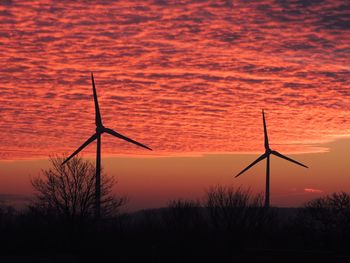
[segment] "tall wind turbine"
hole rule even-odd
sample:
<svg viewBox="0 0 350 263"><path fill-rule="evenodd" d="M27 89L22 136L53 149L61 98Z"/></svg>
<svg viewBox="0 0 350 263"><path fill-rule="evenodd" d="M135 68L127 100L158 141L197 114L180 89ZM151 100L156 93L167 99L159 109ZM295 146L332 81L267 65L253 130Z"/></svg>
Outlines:
<svg viewBox="0 0 350 263"><path fill-rule="evenodd" d="M265 201L265 206L267 209L270 205L270 155L272 154L276 156L304 167L309 168L307 166L303 164L285 156L278 152L270 149L269 144L265 119L264 112L264 110L262 110L262 114L264 130L265 153L263 154L248 166L244 169L237 175L235 177L239 176L259 162L266 158L267 163L266 164L266 180Z"/></svg>
<svg viewBox="0 0 350 263"><path fill-rule="evenodd" d="M101 194L100 190L101 180L100 174L101 166L101 136L103 133L107 133L116 137L124 140L144 148L151 150L150 148L121 134L120 134L113 130L109 128L104 127L102 123L97 96L94 80L93 73L91 73L91 77L92 83L93 93L95 108L95 116L96 132L63 162L62 165L69 161L73 157L77 154L92 142L97 139L96 167L95 191L95 215L97 219L100 217L100 204Z"/></svg>

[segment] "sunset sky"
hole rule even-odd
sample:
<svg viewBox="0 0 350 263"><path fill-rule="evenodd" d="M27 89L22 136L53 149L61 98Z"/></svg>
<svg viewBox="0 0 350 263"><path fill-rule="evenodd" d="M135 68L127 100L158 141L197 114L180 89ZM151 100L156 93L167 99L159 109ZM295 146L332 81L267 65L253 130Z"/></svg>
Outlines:
<svg viewBox="0 0 350 263"><path fill-rule="evenodd" d="M130 196L129 209L164 206L172 198L202 198L206 188L216 184L250 187L254 193L263 192L265 185L265 166L263 162L235 180L235 175L264 151L261 109L265 109L271 148L309 165L309 170L273 157L271 161L271 204L281 206L297 206L312 198L335 191L350 191L350 65L350 1L296 1L103 1L29 1L1 0L0 5L0 132L2 136L0 147L0 200L7 202L20 202L32 194L30 178L48 166L48 156L56 154L70 154L95 132L94 109L90 76L93 70L104 125L153 148L152 153L107 135L102 136L102 164L106 172L119 180L115 191ZM82 156L94 160L95 143L82 151Z"/></svg>

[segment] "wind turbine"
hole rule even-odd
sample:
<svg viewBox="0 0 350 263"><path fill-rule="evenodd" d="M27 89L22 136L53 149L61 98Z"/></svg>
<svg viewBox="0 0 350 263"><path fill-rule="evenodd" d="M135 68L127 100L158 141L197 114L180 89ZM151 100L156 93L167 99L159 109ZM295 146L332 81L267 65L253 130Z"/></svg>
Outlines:
<svg viewBox="0 0 350 263"><path fill-rule="evenodd" d="M100 190L101 180L100 174L101 166L101 136L103 133L107 133L116 137L124 140L149 150L153 150L148 147L121 134L120 134L113 130L109 128L103 126L99 108L93 73L91 73L91 77L92 83L93 93L95 108L95 116L96 132L88 139L74 152L61 164L63 165L66 163L77 154L92 142L97 139L96 165L96 169L95 190L95 215L98 220L100 216L100 204L101 194Z"/></svg>
<svg viewBox="0 0 350 263"><path fill-rule="evenodd" d="M239 176L259 162L266 158L267 163L266 164L266 180L265 201L265 207L269 209L270 203L270 155L272 154L276 156L304 167L309 168L307 166L290 158L285 156L278 152L270 149L265 119L264 112L264 110L262 110L262 114L264 130L265 153L263 154L238 174L235 177Z"/></svg>

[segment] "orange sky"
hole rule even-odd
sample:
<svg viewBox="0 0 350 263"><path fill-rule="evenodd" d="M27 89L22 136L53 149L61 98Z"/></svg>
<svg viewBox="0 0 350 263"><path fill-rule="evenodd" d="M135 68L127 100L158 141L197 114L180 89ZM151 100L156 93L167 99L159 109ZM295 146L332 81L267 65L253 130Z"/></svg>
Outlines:
<svg viewBox="0 0 350 263"><path fill-rule="evenodd" d="M296 204L288 193L289 189L302 192L294 198L304 200L305 189L337 190L340 184L347 189L347 184L340 179L330 182L325 171L336 166L335 158L324 159L337 153L340 146L331 148L327 143L335 141L334 146L345 141L338 138L350 136L349 27L349 6L347 1L144 1L94 1L88 5L82 1L67 2L6 0L0 2L0 131L2 135L0 150L1 163L0 194L22 194L30 192L27 174L35 174L50 154L70 153L94 133L94 111L89 71L94 71L104 125L155 149L149 152L106 135L102 140L103 165L105 169L119 178L121 189L135 196L135 207L142 207L142 199L150 206L158 205L167 198L201 192L210 184L222 183L231 184L233 174L256 158L253 154L263 152L261 109L265 108L271 146L285 154L298 153L297 160L314 163L309 171L276 161L276 168L272 167L272 204ZM264 181L260 166L236 180L259 191ZM283 174L298 173L290 179L277 179L283 168ZM336 175L345 178L346 162L344 162ZM147 196L140 183L150 184L151 196ZM84 156L92 155L96 147L92 146L84 150ZM125 171L128 161L139 170ZM320 160L327 168L318 170ZM302 181L310 174L314 181ZM329 182L320 186L315 182ZM169 189L160 183L169 184Z"/></svg>
<svg viewBox="0 0 350 263"><path fill-rule="evenodd" d="M117 178L118 183L114 191L119 194L126 195L130 198L126 209L135 210L143 208L165 206L170 199L181 198L202 199L207 188L218 184L237 187L242 186L250 189L255 193L263 193L265 186L265 160L238 178L233 178L237 173L258 157L253 154L208 154L203 155L180 157L147 158L119 157L104 157L102 161L104 169L108 174ZM337 191L346 191L350 192L348 150L350 146L350 139L342 139L322 146L329 148L329 152L288 155L308 165L310 169L303 168L272 156L271 161L271 199L272 205L285 206L298 206L311 199ZM30 185L30 178L37 175L41 168L48 168L48 159L41 160L0 161L0 198L19 203L28 197L32 192ZM96 148L92 144L89 148Z"/></svg>

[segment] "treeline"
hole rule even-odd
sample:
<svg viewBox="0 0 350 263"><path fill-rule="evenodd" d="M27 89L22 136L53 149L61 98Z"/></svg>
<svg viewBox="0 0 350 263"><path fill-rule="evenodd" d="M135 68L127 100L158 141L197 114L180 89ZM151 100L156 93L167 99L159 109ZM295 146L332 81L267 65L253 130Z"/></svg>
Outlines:
<svg viewBox="0 0 350 263"><path fill-rule="evenodd" d="M51 210L46 212L34 206L29 207L26 211L18 212L8 207L1 207L0 212L1 249L3 254L12 255L20 254L29 255L71 255L73 263L90 259L106 259L110 257L121 263L138 260L149 262L176 262L228 260L233 263L236 259L248 261L284 258L284 262L291 262L297 259L316 259L322 262L333 260L348 262L348 250L350 242L350 196L346 193L336 193L313 200L298 209L276 208L264 208L261 196L252 194L248 189L215 186L207 191L202 201L184 200L172 200L166 208L141 211L130 214L110 214L97 222L92 217L76 218L55 215Z"/></svg>
<svg viewBox="0 0 350 263"><path fill-rule="evenodd" d="M127 203L127 198L115 196L112 192L112 188L115 183L114 179L102 174L101 203L102 219L96 220L94 216L94 196L95 169L91 162L75 157L62 167L63 157L52 157L51 167L32 179L32 185L36 193L35 197L26 210L19 212L10 207L0 206L0 262L86 262L92 259L98 262L149 262L233 262L237 261L250 262L262 262L274 260L285 262L305 261L318 262L350 262L349 252L350 236L350 196L346 193L336 193L310 201L301 208L264 208L262 196L253 194L247 189L221 186L214 186L206 191L202 200L173 200L164 208L142 211L126 214L121 212L120 208Z"/></svg>

